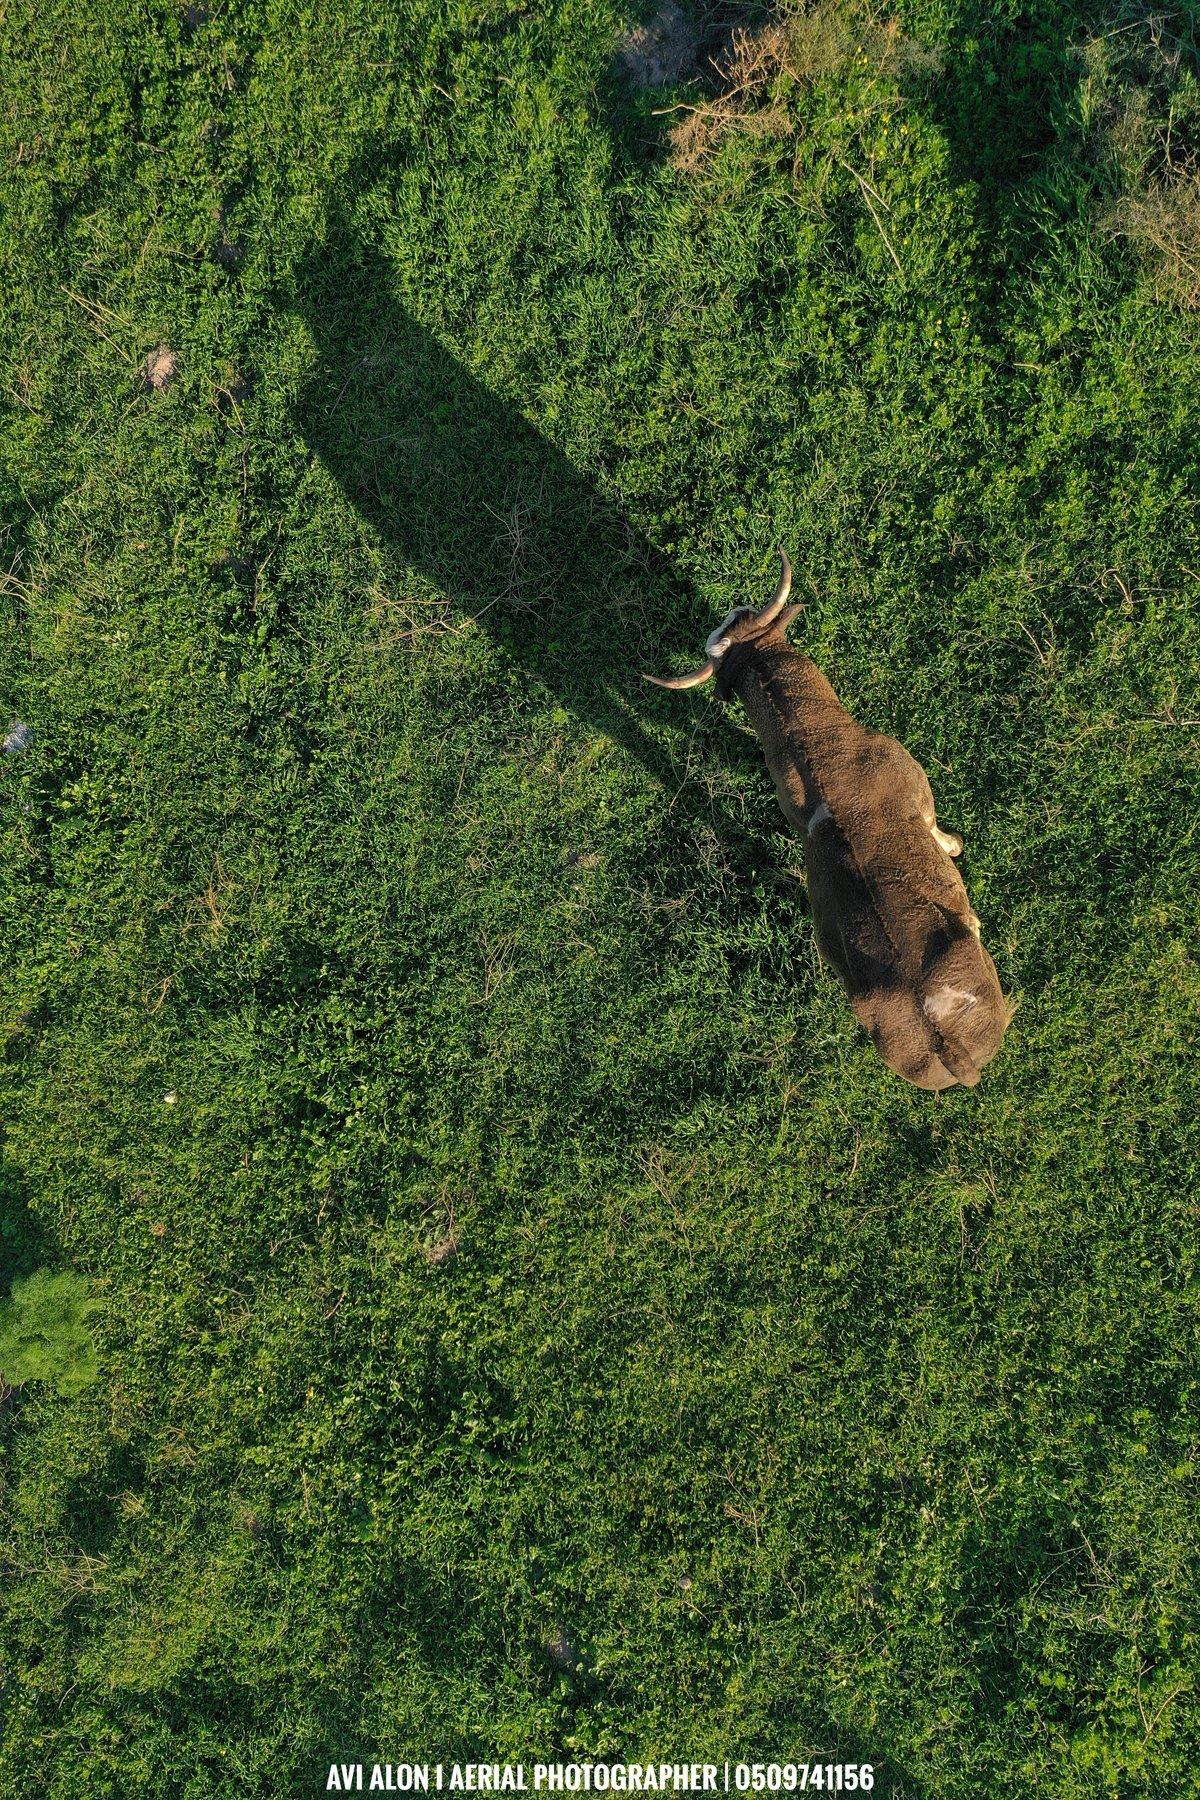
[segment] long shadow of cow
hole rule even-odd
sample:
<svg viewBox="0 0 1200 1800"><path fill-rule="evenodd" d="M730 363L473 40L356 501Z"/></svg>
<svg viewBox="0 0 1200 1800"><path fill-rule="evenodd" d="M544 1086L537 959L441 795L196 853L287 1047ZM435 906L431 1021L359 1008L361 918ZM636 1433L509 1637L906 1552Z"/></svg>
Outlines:
<svg viewBox="0 0 1200 1800"><path fill-rule="evenodd" d="M495 395L398 302L388 257L342 218L296 272L292 298L317 343L317 367L300 404L300 426L311 447L395 559L448 601L453 622L473 617L575 717L612 737L660 779L670 779L671 759L651 728L670 708L641 681L641 669L662 663L671 643L693 648L710 627L685 581L595 480L582 473L511 404Z"/></svg>

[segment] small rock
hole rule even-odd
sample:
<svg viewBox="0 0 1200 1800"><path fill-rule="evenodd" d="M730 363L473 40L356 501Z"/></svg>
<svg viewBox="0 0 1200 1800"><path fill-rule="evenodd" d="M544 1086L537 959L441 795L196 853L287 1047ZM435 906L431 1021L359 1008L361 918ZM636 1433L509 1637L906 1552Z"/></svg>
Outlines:
<svg viewBox="0 0 1200 1800"><path fill-rule="evenodd" d="M27 748L31 735L31 727L22 720L13 720L10 724L4 739L2 748L5 753L17 753Z"/></svg>
<svg viewBox="0 0 1200 1800"><path fill-rule="evenodd" d="M169 346L162 344L147 356L141 370L143 385L158 391L164 391L175 378L177 373L177 359L174 352Z"/></svg>
<svg viewBox="0 0 1200 1800"><path fill-rule="evenodd" d="M176 1090L168 1090L163 1097L163 1104L172 1105L176 1104L178 1096Z"/></svg>

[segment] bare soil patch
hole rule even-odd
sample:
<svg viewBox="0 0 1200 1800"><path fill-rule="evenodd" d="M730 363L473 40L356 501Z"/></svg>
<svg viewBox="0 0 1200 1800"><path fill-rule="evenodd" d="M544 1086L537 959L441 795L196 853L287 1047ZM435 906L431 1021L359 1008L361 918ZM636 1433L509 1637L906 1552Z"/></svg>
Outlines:
<svg viewBox="0 0 1200 1800"><path fill-rule="evenodd" d="M459 1254L459 1237L456 1222L456 1210L453 1198L444 1193L425 1206L417 1235L418 1246L423 1257L430 1266L437 1266L453 1259Z"/></svg>
<svg viewBox="0 0 1200 1800"><path fill-rule="evenodd" d="M545 1649L551 1661L557 1668L565 1670L574 1667L579 1659L576 1647L562 1626L555 1626L545 1642Z"/></svg>
<svg viewBox="0 0 1200 1800"><path fill-rule="evenodd" d="M695 72L699 56L699 36L694 26L674 0L664 0L651 19L635 27L623 37L618 46L617 62L629 79L639 87L662 87L674 85Z"/></svg>

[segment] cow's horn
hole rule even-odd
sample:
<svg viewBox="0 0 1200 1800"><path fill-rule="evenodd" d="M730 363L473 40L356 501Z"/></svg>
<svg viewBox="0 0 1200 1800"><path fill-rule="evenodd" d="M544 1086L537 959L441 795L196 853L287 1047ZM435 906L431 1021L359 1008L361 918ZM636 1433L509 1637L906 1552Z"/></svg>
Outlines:
<svg viewBox="0 0 1200 1800"><path fill-rule="evenodd" d="M689 689L700 685L712 678L716 671L716 664L710 656L700 669L688 675L671 678L661 678L645 674L644 679L660 687L673 690Z"/></svg>
<svg viewBox="0 0 1200 1800"><path fill-rule="evenodd" d="M758 624L763 627L772 623L784 606L790 593L792 577L791 565L785 551L781 547L779 552L782 564L782 572L776 592L771 601L758 615Z"/></svg>

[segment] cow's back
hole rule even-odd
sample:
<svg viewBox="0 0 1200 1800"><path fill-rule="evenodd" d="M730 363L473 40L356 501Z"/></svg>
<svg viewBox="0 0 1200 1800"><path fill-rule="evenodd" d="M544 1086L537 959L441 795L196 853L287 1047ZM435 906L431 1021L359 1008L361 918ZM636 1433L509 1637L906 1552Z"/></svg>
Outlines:
<svg viewBox="0 0 1200 1800"><path fill-rule="evenodd" d="M977 1083L982 1066L1000 1046L1009 1015L995 967L972 926L973 915L965 887L952 859L939 846L920 813L920 798L906 772L910 759L897 742L863 730L850 755L843 751L835 767L814 772L820 797L806 845L810 892L818 945L845 985L851 1004L889 1067L915 1085L932 1089Z"/></svg>

